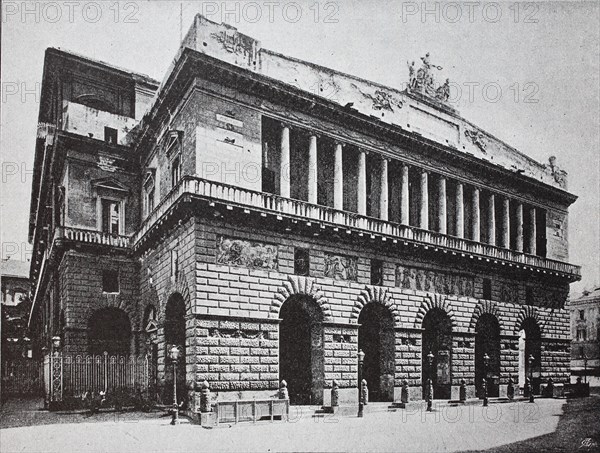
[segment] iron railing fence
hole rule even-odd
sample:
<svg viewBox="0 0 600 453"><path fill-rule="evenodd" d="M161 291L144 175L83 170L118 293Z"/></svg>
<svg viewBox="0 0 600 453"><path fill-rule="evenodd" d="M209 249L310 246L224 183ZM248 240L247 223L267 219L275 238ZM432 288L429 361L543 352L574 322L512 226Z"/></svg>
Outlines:
<svg viewBox="0 0 600 453"><path fill-rule="evenodd" d="M18 359L2 361L1 368L1 386L0 390L3 395L42 395L44 390L44 376L42 363L38 360L28 359Z"/></svg>

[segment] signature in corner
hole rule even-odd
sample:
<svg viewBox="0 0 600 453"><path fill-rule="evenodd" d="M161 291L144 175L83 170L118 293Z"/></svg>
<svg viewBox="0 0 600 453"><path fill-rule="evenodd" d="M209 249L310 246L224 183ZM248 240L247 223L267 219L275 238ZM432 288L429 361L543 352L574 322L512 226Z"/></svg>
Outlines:
<svg viewBox="0 0 600 453"><path fill-rule="evenodd" d="M586 438L581 441L580 449L583 448L593 448L598 446L597 442L595 441L591 438Z"/></svg>

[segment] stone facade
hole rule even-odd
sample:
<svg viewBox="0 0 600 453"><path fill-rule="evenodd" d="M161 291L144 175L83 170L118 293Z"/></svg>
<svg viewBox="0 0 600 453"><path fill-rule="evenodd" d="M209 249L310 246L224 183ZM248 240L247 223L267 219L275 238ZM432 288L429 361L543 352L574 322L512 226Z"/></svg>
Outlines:
<svg viewBox="0 0 600 453"><path fill-rule="evenodd" d="M575 199L545 169L488 134L474 131L453 109L414 93L391 90L338 72L333 76L343 97L356 100L356 108L319 98L302 98L289 86L288 69L306 75L310 64L277 56L233 29L243 48L224 46L219 26L199 17L188 34L159 97L143 121L130 130L132 118L140 119L139 104L159 85L154 81L59 51L51 51L42 92L46 104L72 102L71 123L42 111L45 132L39 137L36 158L54 150L55 179L33 178L48 199L32 199L32 239L37 263L33 270L35 292L33 313L42 346L54 335L62 335L64 352L87 353L92 346L152 356L161 388L172 388L174 372L167 355L173 345L179 346L184 363L176 376L192 410L197 410L202 382L208 381L214 397L221 400L275 397L282 379L287 381L291 404L329 404L330 388L336 380L340 404L357 401L358 349L365 351L363 371L373 401L398 401L405 380L411 399L421 399L423 381L432 376L435 398L458 398L461 381L465 380L469 397L477 393L476 377L486 376L492 392L504 396L510 376L522 386L527 372L538 383L544 380L567 381L569 372L569 318L564 306L570 281L578 279L579 269L567 263L567 208ZM69 96L71 91L54 92L50 80L60 77L68 60L75 80L93 68L115 79L113 88L98 82L98 94L112 92L101 116L108 124L104 142L93 135L101 132L96 119L87 127L89 100ZM113 340L97 333L99 320L123 327ZM520 175L492 162L490 157L526 168ZM255 54L265 64L249 70L249 55ZM196 40L214 27L205 46ZM324 78L324 70L313 68L312 77ZM51 211L37 215L38 203ZM488 365L483 364L484 352L492 356ZM229 61L238 50L241 60Z"/></svg>

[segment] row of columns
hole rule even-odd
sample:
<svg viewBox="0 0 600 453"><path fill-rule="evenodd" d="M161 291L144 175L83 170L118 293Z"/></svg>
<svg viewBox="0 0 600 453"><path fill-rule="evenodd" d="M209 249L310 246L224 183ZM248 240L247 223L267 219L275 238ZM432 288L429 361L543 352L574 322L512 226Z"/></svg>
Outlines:
<svg viewBox="0 0 600 453"><path fill-rule="evenodd" d="M487 238L489 244L510 249L510 231L511 227L510 200L504 196L501 200L502 211L500 244L496 244L496 196L489 193L487 207ZM290 128L284 125L281 134L281 151L280 190L283 197L290 198ZM334 159L334 209L343 210L343 143L336 143ZM310 135L309 142L308 203L317 204L317 135ZM359 150L358 162L357 207L358 214L367 215L367 196L366 151ZM420 187L419 228L429 230L429 172L421 170ZM440 233L447 234L447 192L446 177L440 176L438 180L437 219ZM387 221L389 209L388 171L389 159L382 156L380 170L380 218ZM455 231L457 237L464 238L465 222L465 197L463 183L457 181L455 195ZM401 171L400 224L409 225L410 200L409 195L409 165L403 165ZM471 200L471 239L476 242L481 242L480 230L481 226L480 189L473 186ZM524 252L523 204L516 201L515 211L516 233L515 249L519 252ZM529 224L528 253L536 254L536 208L530 207Z"/></svg>

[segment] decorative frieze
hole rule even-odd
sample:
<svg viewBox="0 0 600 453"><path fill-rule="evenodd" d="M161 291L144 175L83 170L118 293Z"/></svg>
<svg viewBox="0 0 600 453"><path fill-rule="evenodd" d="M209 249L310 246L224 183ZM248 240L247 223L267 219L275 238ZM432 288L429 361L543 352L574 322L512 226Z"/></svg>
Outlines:
<svg viewBox="0 0 600 453"><path fill-rule="evenodd" d="M222 329L214 328L209 330L209 336L215 338L233 338L256 339L265 339L265 333L261 331L243 331L239 329Z"/></svg>
<svg viewBox="0 0 600 453"><path fill-rule="evenodd" d="M343 280L356 281L358 272L357 259L356 257L352 257L341 255L325 253L325 261L324 276L330 278L337 280Z"/></svg>
<svg viewBox="0 0 600 453"><path fill-rule="evenodd" d="M473 277L455 274L450 274L429 270L397 265L396 268L396 286L405 289L433 292L441 294L448 294L472 297L474 296L474 281Z"/></svg>
<svg viewBox="0 0 600 453"><path fill-rule="evenodd" d="M268 244L255 241L242 240L219 236L217 239L217 247L216 260L217 264L233 265L259 269L277 270L278 266L278 245Z"/></svg>

